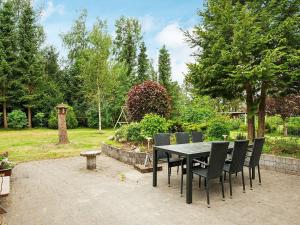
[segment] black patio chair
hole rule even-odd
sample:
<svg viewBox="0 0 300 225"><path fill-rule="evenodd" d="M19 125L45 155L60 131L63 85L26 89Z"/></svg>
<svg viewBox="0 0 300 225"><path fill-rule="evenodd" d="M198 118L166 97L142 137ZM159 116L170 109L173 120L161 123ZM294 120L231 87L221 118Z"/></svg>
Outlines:
<svg viewBox="0 0 300 225"><path fill-rule="evenodd" d="M176 132L175 134L176 140L176 144L186 144L190 142L190 138L189 133L185 132Z"/></svg>
<svg viewBox="0 0 300 225"><path fill-rule="evenodd" d="M259 168L258 169L259 181L260 186L261 184L261 178L259 162L265 140L265 138L255 138L254 140L253 147L248 149L247 153L246 154L246 158L244 164L244 166L248 167L249 171L250 186L250 190L252 190L252 177L251 170L255 171L255 167Z"/></svg>
<svg viewBox="0 0 300 225"><path fill-rule="evenodd" d="M244 164L247 150L248 150L248 146L249 142L248 140L238 140L234 142L234 146L231 159L226 161L226 162L223 169L224 171L224 175L226 178L226 173L230 174L229 175L230 194L230 198L232 198L232 187L231 174L236 174L240 172L241 172L242 176L243 190L244 193L245 191L245 186L243 168Z"/></svg>
<svg viewBox="0 0 300 225"><path fill-rule="evenodd" d="M171 154L167 153L169 152L158 151L157 155L157 159L164 162L167 162L168 168L168 184L170 187L170 181L171 171L172 167L178 167L181 165L182 161L182 159L178 158L172 158ZM154 145L159 146L166 145L170 145L170 134L166 133L159 133L154 136Z"/></svg>
<svg viewBox="0 0 300 225"><path fill-rule="evenodd" d="M198 131L192 131L191 134L192 138L192 142L195 143L199 142L203 142L203 133Z"/></svg>
<svg viewBox="0 0 300 225"><path fill-rule="evenodd" d="M212 142L211 150L209 159L209 163L207 163L199 161L199 163L205 165L205 168L194 168L192 172L194 174L199 176L199 185L201 181L200 177L204 177L205 179L205 183L207 198L207 203L209 208L210 208L209 191L210 180L217 178L220 178L221 180L222 194L223 200L225 199L224 188L223 174L222 174L225 161L229 144L229 142Z"/></svg>

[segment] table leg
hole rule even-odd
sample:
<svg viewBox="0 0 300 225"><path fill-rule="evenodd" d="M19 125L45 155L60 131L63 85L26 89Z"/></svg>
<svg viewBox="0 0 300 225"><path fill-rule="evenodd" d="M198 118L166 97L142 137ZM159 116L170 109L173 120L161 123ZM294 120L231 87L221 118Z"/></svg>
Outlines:
<svg viewBox="0 0 300 225"><path fill-rule="evenodd" d="M157 160L158 162L157 157L157 151L154 146L153 151L153 187L156 187L157 185Z"/></svg>
<svg viewBox="0 0 300 225"><path fill-rule="evenodd" d="M191 156L187 156L186 163L186 170L187 168L186 175L186 202L187 204L191 204L192 202L192 158Z"/></svg>

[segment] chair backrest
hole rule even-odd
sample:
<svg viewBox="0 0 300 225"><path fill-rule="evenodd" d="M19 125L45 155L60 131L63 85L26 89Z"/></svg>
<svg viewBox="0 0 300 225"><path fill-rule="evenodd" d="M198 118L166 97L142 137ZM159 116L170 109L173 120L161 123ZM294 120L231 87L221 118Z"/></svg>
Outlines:
<svg viewBox="0 0 300 225"><path fill-rule="evenodd" d="M247 151L249 142L248 140L238 140L234 142L234 147L232 155L232 159L230 165L230 172L239 172L243 170L243 167Z"/></svg>
<svg viewBox="0 0 300 225"><path fill-rule="evenodd" d="M225 142L221 141L223 142L212 142L211 150L209 160L209 164L207 177L210 178L216 178L220 177L223 171L223 169L227 153L229 142Z"/></svg>
<svg viewBox="0 0 300 225"><path fill-rule="evenodd" d="M176 144L185 144L190 142L190 140L189 133L185 132L176 132L175 134L176 140Z"/></svg>
<svg viewBox="0 0 300 225"><path fill-rule="evenodd" d="M203 142L203 133L198 131L193 131L191 132L192 138L192 142L194 143L199 142Z"/></svg>
<svg viewBox="0 0 300 225"><path fill-rule="evenodd" d="M260 157L263 149L264 141L265 143L265 138L256 138L255 137L252 151L252 155L251 156L249 165L253 167L254 166L260 165L259 164Z"/></svg>
<svg viewBox="0 0 300 225"><path fill-rule="evenodd" d="M154 136L154 145L159 146L166 145L170 145L170 134L168 133L159 133ZM159 151L158 150L157 157L159 159L161 159L169 157L169 154L167 152Z"/></svg>

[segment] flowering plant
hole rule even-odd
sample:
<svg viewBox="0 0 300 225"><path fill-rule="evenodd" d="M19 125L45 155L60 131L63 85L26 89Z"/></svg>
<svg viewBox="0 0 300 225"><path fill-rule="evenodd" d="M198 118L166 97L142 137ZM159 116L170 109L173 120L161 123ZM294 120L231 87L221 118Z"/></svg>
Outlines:
<svg viewBox="0 0 300 225"><path fill-rule="evenodd" d="M7 157L1 156L0 157L0 170L12 169L13 168L15 164L13 162L9 161Z"/></svg>

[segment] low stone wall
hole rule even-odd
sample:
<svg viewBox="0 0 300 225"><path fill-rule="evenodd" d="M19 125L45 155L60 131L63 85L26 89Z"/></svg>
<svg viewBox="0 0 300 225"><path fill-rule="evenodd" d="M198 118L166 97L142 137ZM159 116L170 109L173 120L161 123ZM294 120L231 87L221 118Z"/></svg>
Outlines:
<svg viewBox="0 0 300 225"><path fill-rule="evenodd" d="M110 145L104 144L106 143L101 143L101 147L102 153L106 154L106 155L116 159L120 161L130 165L139 164L143 164L145 160L146 156L146 153L138 152L133 152L125 151L119 148Z"/></svg>
<svg viewBox="0 0 300 225"><path fill-rule="evenodd" d="M284 157L266 154L262 154L260 160L260 162L261 168L269 170L273 170L275 171L284 173L288 174L299 175L300 177L300 159L297 159L288 157Z"/></svg>
<svg viewBox="0 0 300 225"><path fill-rule="evenodd" d="M275 171L288 174L299 175L300 177L300 159L297 159L288 157L284 157L266 154L262 154L260 160L260 165L262 169L272 170ZM143 164L146 157L146 153L136 152L131 152L125 151L119 148L108 145L104 143L101 143L102 150L102 154L103 153L109 156L127 164L133 165L136 164Z"/></svg>

